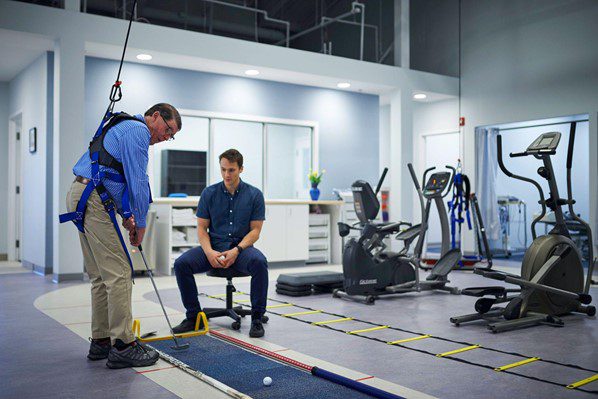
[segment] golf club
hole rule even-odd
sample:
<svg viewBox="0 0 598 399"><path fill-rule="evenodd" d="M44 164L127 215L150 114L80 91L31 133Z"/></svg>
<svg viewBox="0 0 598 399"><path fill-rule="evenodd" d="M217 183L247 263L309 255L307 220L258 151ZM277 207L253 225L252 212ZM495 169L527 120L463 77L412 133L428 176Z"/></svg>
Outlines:
<svg viewBox="0 0 598 399"><path fill-rule="evenodd" d="M170 347L175 350L185 350L189 347L189 343L179 344L179 343L175 335L170 321L162 301L156 285L154 280L152 271L149 268L141 246L140 244L137 248L138 248L141 255L144 263L157 296L163 312L166 319L173 339L175 343L175 346Z"/></svg>

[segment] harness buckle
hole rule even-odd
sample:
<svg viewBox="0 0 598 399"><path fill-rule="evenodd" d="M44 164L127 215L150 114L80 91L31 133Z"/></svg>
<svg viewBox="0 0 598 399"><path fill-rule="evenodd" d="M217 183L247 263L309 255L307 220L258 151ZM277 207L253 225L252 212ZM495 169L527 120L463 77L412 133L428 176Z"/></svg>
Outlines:
<svg viewBox="0 0 598 399"><path fill-rule="evenodd" d="M106 211L109 212L115 209L115 204L112 198L107 198L106 200L102 200L102 202Z"/></svg>

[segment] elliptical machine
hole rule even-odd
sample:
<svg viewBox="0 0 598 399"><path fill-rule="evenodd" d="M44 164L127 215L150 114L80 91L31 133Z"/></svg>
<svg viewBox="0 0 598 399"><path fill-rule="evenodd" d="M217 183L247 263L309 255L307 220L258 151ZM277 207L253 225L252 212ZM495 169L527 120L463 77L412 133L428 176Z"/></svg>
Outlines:
<svg viewBox="0 0 598 399"><path fill-rule="evenodd" d="M570 132L567 157L567 181L568 199L560 198L551 160L551 156L555 154L561 135L558 131L541 134L524 152L510 154L510 157L532 156L542 161L543 165L537 171L540 176L548 181L550 195L545 199L541 186L532 179L513 174L505 167L502 157L502 137L498 135L497 140L498 160L500 168L508 177L534 184L539 193L542 212L532 223L533 242L526 251L521 265L521 276L495 271L485 268L478 268L473 271L484 277L519 285L521 289L508 289L502 286L469 288L462 291L464 295L480 297L476 302L475 307L477 313L450 318L450 321L457 326L465 322L484 319L489 321L488 328L495 333L523 327L545 324L558 327L565 325L559 316L573 312L583 313L593 317L596 312L595 307L590 305L592 299L589 292L594 263L592 233L589 225L575 214L573 207L575 201L572 197L571 172L576 123L572 122ZM568 206L569 211L574 219L586 228L590 245L588 273L584 284L583 265L580 251L570 237L561 208L564 204ZM535 226L545 215L547 206L555 213L556 223L554 227L547 235L536 237ZM492 307L495 303L506 303L506 307ZM519 295L507 296L512 292L519 292Z"/></svg>

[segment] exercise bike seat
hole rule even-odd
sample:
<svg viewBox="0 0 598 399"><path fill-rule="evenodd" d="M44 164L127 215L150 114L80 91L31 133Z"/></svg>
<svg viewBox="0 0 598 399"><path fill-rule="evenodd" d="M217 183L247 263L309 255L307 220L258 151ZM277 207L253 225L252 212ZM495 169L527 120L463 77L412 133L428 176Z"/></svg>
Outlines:
<svg viewBox="0 0 598 399"><path fill-rule="evenodd" d="M491 295L497 297L504 296L506 292L506 288L501 286L492 286L488 287L472 287L464 289L460 293L464 295L478 297L482 297L487 295Z"/></svg>
<svg viewBox="0 0 598 399"><path fill-rule="evenodd" d="M396 235L395 237L397 240L404 241L409 241L418 236L421 232L421 224L417 224L417 225L412 226Z"/></svg>

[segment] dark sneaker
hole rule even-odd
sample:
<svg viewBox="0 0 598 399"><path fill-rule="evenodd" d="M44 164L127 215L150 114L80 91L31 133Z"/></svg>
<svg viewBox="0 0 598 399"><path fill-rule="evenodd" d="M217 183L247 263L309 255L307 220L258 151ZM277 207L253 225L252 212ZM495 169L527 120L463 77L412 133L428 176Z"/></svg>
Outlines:
<svg viewBox="0 0 598 399"><path fill-rule="evenodd" d="M173 332L176 334L181 334L183 333L195 331L195 325L196 321L195 319L193 320L185 319L178 325L174 327L173 328ZM203 329L204 328L203 324L203 319L200 320L199 330Z"/></svg>
<svg viewBox="0 0 598 399"><path fill-rule="evenodd" d="M253 338L256 338L263 337L265 333L262 322L260 319L254 319L253 321L252 319L251 327L249 332L249 336Z"/></svg>
<svg viewBox="0 0 598 399"><path fill-rule="evenodd" d="M105 359L107 358L111 348L111 342L109 338L108 339L98 340L94 339L90 339L91 344L87 358L93 361Z"/></svg>
<svg viewBox="0 0 598 399"><path fill-rule="evenodd" d="M125 349L119 350L114 347L111 348L108 356L107 367L114 369L133 367L144 367L152 365L158 361L159 357L158 352L135 341L132 345L128 345Z"/></svg>

